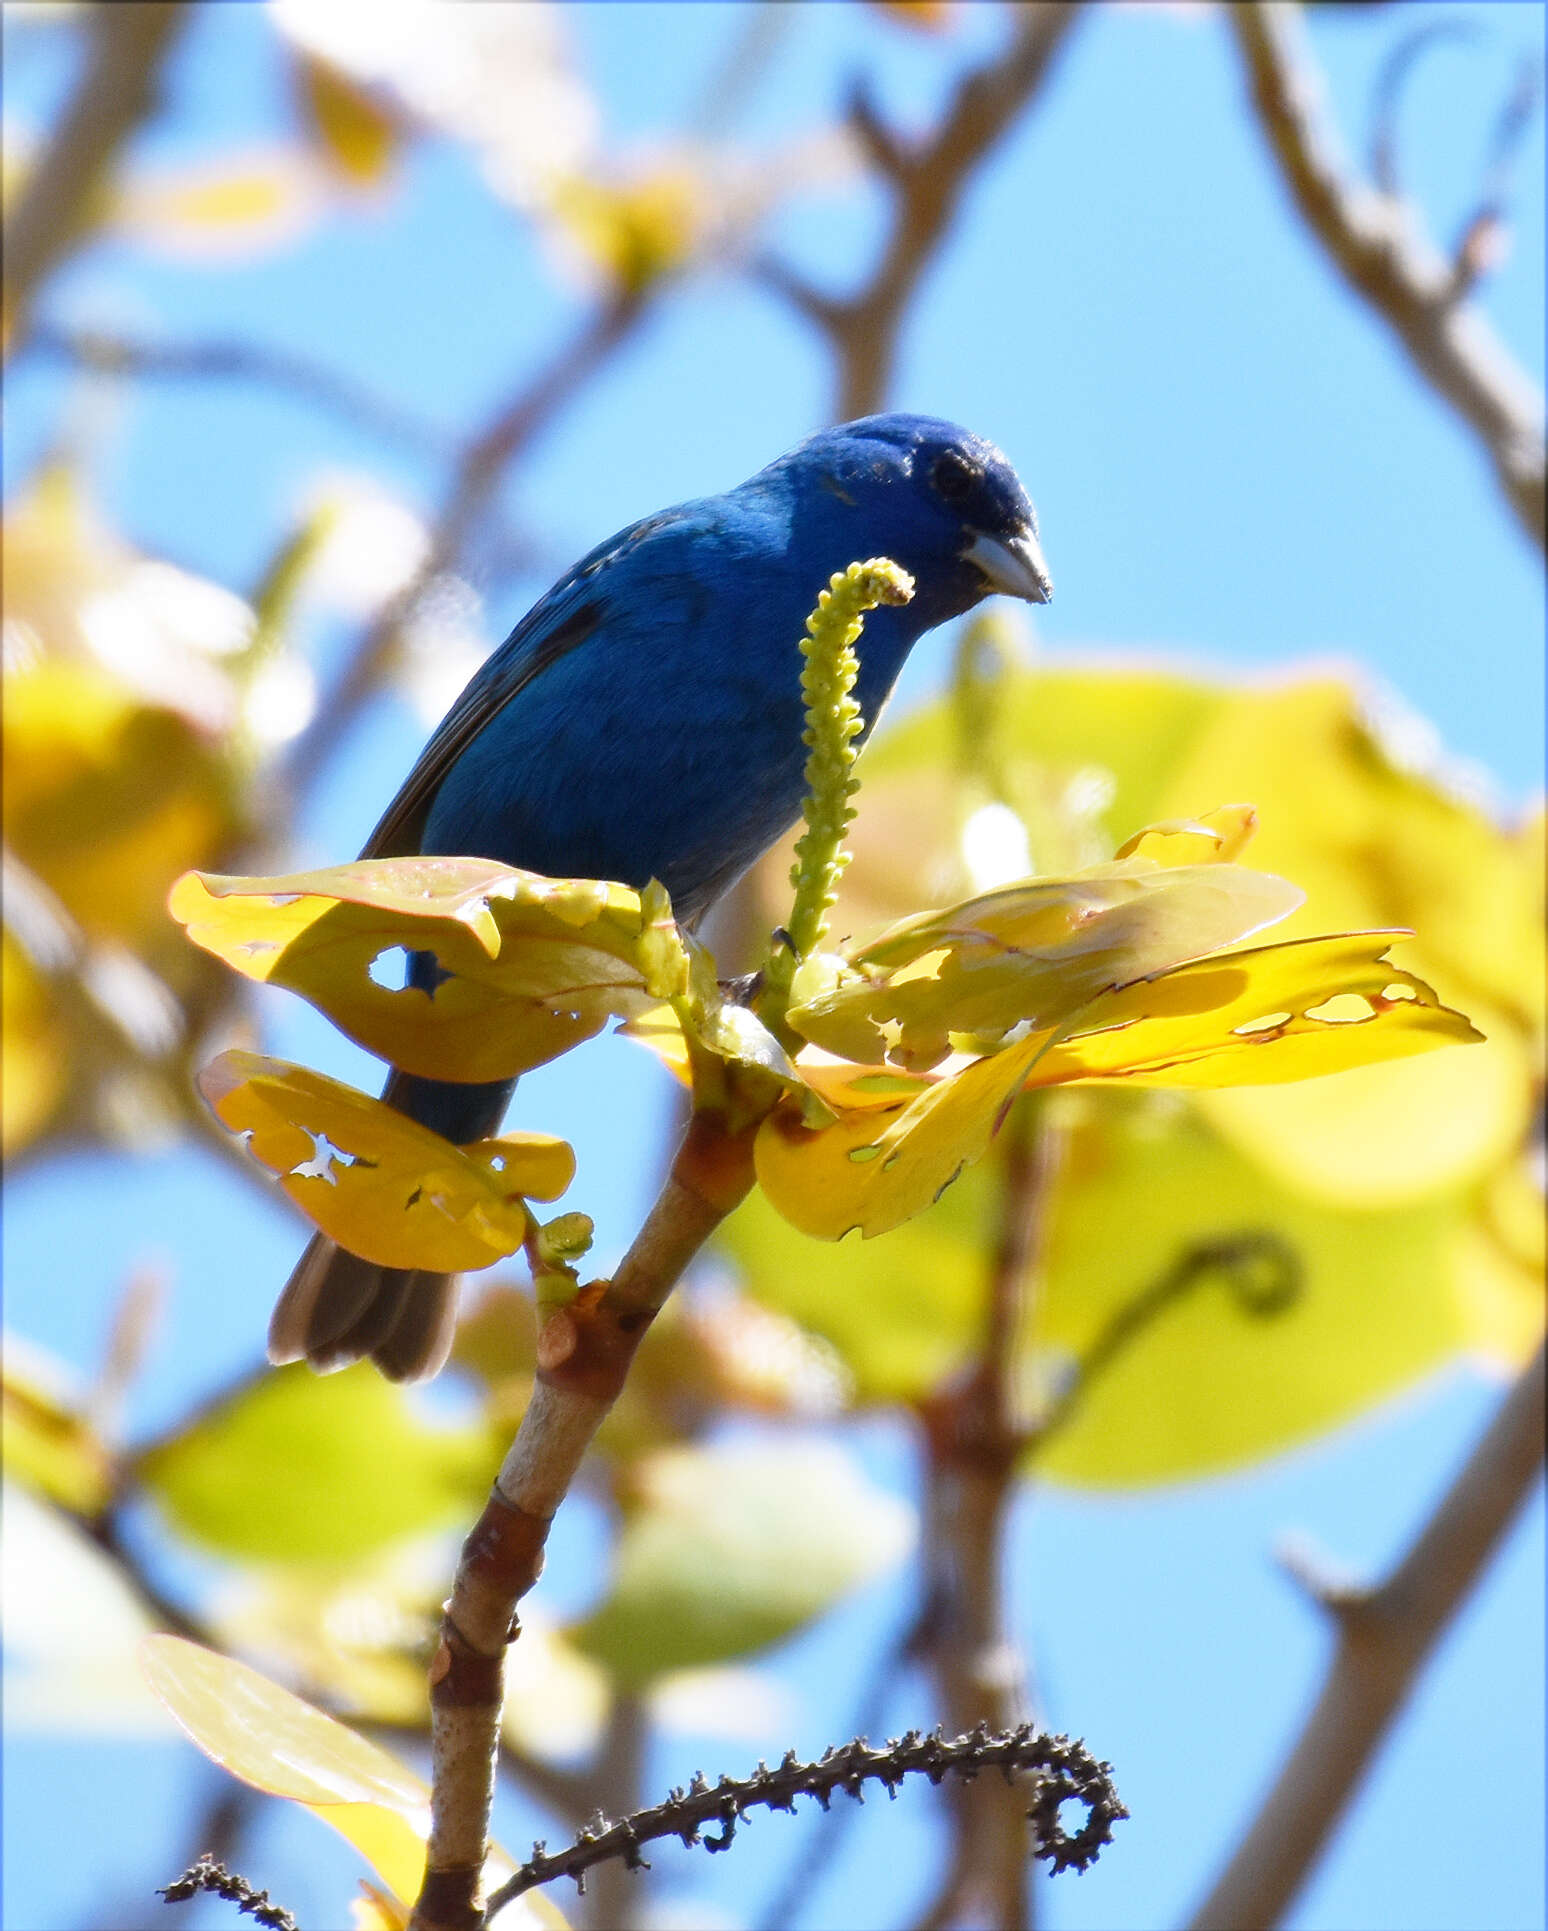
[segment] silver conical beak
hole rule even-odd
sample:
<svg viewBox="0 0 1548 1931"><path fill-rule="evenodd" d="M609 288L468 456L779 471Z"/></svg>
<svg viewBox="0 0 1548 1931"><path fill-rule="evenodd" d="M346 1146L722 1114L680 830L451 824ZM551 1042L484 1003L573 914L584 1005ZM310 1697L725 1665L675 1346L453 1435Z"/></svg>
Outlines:
<svg viewBox="0 0 1548 1931"><path fill-rule="evenodd" d="M976 565L992 590L1034 603L1047 604L1052 598L1051 578L1037 539L1030 531L1025 531L1005 540L979 531L962 552L963 557Z"/></svg>

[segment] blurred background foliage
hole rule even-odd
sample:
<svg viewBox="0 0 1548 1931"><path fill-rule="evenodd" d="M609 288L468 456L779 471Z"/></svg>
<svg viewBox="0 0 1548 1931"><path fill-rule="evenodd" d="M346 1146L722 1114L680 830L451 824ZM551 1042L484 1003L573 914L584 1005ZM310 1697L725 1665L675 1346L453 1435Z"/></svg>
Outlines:
<svg viewBox="0 0 1548 1931"><path fill-rule="evenodd" d="M1042 125L1075 82L1062 42L1098 36L1109 72L1130 71L1156 35L1230 37L1224 10L937 5L642 7L627 33L600 7L274 4L255 10L8 5L5 187L10 433L4 518L4 1149L16 1233L5 1386L8 1720L32 1736L159 1734L132 1652L145 1629L173 1629L244 1657L414 1758L436 1604L533 1379L530 1295L506 1270L473 1284L446 1387L405 1393L360 1367L330 1378L249 1369L292 1229L201 1108L190 1074L219 1045L331 1047L187 943L163 909L178 874L344 860L466 674L570 553L656 501L714 486L704 428L663 436L674 415L725 412L720 478L756 467L840 400L958 412L950 354L986 360L1006 396L1063 383L1006 352L1076 288L1007 283L1016 327L895 360L935 265L980 303L954 237L985 217L962 193L980 169L1010 182L1033 259L1040 199L1080 200L1080 163L1009 137L1021 115ZM992 1369L1016 1446L978 1621L1029 1638L1061 1595L1134 1587L1116 1569L1030 1575L1006 1524L1039 1483L1079 1492L1198 1482L1323 1436L1458 1363L1510 1375L1542 1337L1543 811L1480 780L1481 724L1462 763L1375 677L1283 648L1275 676L1180 667L1140 648L1096 651L1061 555L1102 556L1096 489L1079 530L1057 463L984 411L972 425L1003 439L1043 502L1068 630L1057 652L997 612L956 635L870 749L836 932L850 937L1013 876L1097 862L1140 825L1250 799L1260 815L1250 860L1307 890L1284 934L1412 927L1395 956L1476 1021L1488 1042L1305 1084L1182 1095L1088 1087L1027 1100L990 1155L907 1230L868 1243L807 1241L754 1196L646 1343L516 1651L505 1725L505 1841L648 1799L684 1750L778 1755L793 1718L778 1659L850 1596L871 1606L806 1680L819 1737L957 1719L967 1633L939 1608L954 1563L944 1414ZM268 1879L253 1811L207 1790L151 1821L125 1782L106 1815L63 1816L7 1886L29 1924L160 1922L148 1893L204 1829L314 1923L344 1909L353 1863ZM599 1876L581 1915L594 1924L864 1923L883 1860L887 1918L975 1904L935 1812L915 1838L830 1839L787 1899L795 1839L760 1854L758 1902L670 1864L664 1892ZM670 1102L640 1053L614 1045L529 1088L582 1155L570 1203L597 1213L614 1251L663 1156ZM1057 1924L1162 1922L1240 1822L1233 1797L1204 1834L1133 1835L1110 1855L1161 1861L1126 1888L1040 1905ZM1492 599L1493 552L1473 551L1472 631L1430 689L1480 680L1497 710L1533 706L1531 589ZM387 270L396 366L341 330L329 246L405 224ZM1390 482L1389 516L1446 526L1449 492L1527 549L1470 450ZM753 299L786 305L819 374L695 365L694 329L734 342ZM726 972L748 964L785 903L788 850L749 879L710 935ZM1327 9L1316 25L1330 59L1363 35L1379 79L1440 8ZM1042 1148L1027 1304L1007 1334L993 1324L1008 1217L1031 1209L1016 1154L1034 1128ZM505 352L476 351L452 251L524 277ZM1496 243L1512 225L1512 146L1541 138L1477 110ZM453 169L446 261L426 256L420 181ZM594 451L599 414L623 479L543 464L544 439ZM1345 559L1349 610L1381 601L1383 522L1374 510L1366 577ZM641 37L705 75L696 101L640 69ZM1251 512L1228 476L1195 507L1227 543ZM251 527L220 529L247 463L275 478ZM170 1157L153 1257L126 1199ZM233 67L262 60L269 94L222 132ZM1099 1715L1060 1693L1056 1720L1120 1761ZM1159 576L1138 597L1155 636L1189 621ZM93 1893L40 1872L88 1836ZM1326 421L1321 455L1257 452L1301 477L1350 427ZM1022 436L1082 399L1005 408ZM1254 538L1283 564L1259 595L1282 601L1292 534ZM1241 108L1221 122L1245 172L1256 136ZM83 1251L119 1285L93 1298L75 1280ZM980 1713L1015 1706L1024 1665L1013 1664ZM219 1230L180 1251L180 1233L215 1201ZM1262 356L1290 364L1278 322L1265 317ZM1126 192L1135 236L1151 221L1139 179ZM1517 297L1504 336L1535 355ZM826 296L794 259L860 293ZM196 1275L169 1315L169 1268ZM666 365L648 352L686 314ZM148 408L155 448L123 425ZM1182 1560L1208 1568L1209 1526Z"/></svg>

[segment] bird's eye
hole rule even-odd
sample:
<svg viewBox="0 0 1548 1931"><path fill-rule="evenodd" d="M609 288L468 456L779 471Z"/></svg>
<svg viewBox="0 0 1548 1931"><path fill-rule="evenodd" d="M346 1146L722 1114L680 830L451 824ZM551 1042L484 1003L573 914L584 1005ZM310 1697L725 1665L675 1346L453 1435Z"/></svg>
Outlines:
<svg viewBox="0 0 1548 1931"><path fill-rule="evenodd" d="M944 501L954 504L961 503L974 493L983 480L983 473L979 466L958 450L949 447L938 456L931 470L930 478L933 488Z"/></svg>

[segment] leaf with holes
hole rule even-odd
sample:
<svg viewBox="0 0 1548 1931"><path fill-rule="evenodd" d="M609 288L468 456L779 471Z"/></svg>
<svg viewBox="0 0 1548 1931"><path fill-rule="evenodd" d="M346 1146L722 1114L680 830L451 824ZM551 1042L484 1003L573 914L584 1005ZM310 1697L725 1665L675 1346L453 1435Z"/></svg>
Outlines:
<svg viewBox="0 0 1548 1931"><path fill-rule="evenodd" d="M1075 1017L945 1073L892 1101L872 1095L828 1126L812 1128L788 1102L763 1122L756 1143L757 1177L772 1202L793 1224L818 1237L837 1239L854 1227L869 1236L890 1230L928 1207L965 1166L981 1157L1020 1088L1098 1079L1145 1085L1218 1087L1299 1080L1480 1038L1465 1017L1440 1005L1432 989L1385 958L1392 934L1353 934L1272 946L1190 963L1096 996ZM825 1097L842 1108L843 1083L827 1078Z"/></svg>
<svg viewBox="0 0 1548 1931"><path fill-rule="evenodd" d="M220 1122L234 1134L247 1134L249 1153L270 1171L313 1223L347 1250L384 1266L453 1272L487 1265L519 1249L527 1232L526 1198L555 1200L573 1179L574 1156L566 1142L542 1134L511 1134L459 1148L384 1103L301 1066L233 1050L220 1055L199 1073L199 1089Z"/></svg>
<svg viewBox="0 0 1548 1931"><path fill-rule="evenodd" d="M260 879L188 873L173 887L169 908L196 943L248 977L299 992L363 1047L410 1073L473 1083L509 1078L546 1062L597 1033L611 1019L644 1011L677 988L657 981L656 972L681 970L675 954L664 960L663 934L671 922L665 895L657 888L647 904L630 888L601 881L553 880L480 858L417 857L364 861L310 873ZM433 953L442 976L432 991L383 982L399 953Z"/></svg>
<svg viewBox="0 0 1548 1931"><path fill-rule="evenodd" d="M1033 1085L1103 1077L1150 1085L1220 1087L1298 1081L1457 1043L1479 1042L1481 1036L1463 1015L1442 1005L1427 983L1390 963L1387 954L1395 933L1341 935L1293 941L1190 964L1097 997L1035 1068Z"/></svg>
<svg viewBox="0 0 1548 1931"><path fill-rule="evenodd" d="M855 972L789 1008L791 1027L830 1052L871 1064L887 1059L915 1070L935 1065L952 1050L953 1035L992 1050L1017 1026L1050 1027L1082 1007L1099 993L1239 941L1294 911L1302 892L1282 879L1226 863L1164 866L1147 857L1133 857L1064 878L1029 880L943 911L904 920L849 957Z"/></svg>

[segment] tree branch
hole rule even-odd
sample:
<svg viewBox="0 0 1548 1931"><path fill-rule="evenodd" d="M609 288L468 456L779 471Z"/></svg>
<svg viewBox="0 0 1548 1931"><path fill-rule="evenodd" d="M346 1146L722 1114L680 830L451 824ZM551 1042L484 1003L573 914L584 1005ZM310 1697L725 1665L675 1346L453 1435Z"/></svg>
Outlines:
<svg viewBox="0 0 1548 1931"><path fill-rule="evenodd" d="M432 1817L424 1882L410 1931L478 1931L485 1920L478 1893L485 1856L500 1714L505 1647L520 1633L514 1607L537 1580L552 1518L570 1487L587 1447L621 1390L635 1350L687 1264L752 1184L751 1133L730 1131L712 1114L694 1115L657 1201L613 1279L582 1289L568 1305L551 1308L540 1327L533 1395L485 1510L464 1545L430 1673L432 1725Z"/></svg>
<svg viewBox="0 0 1548 1931"><path fill-rule="evenodd" d="M996 1731L1012 1729L1026 1717L1025 1667L1005 1610L1006 1524L1026 1435L1016 1384L1017 1345L1026 1303L1040 1259L1043 1211L1058 1164L1059 1146L1038 1105L1022 1100L1004 1124L1000 1143L1000 1229L988 1280L981 1351L964 1382L935 1396L922 1415L928 1452L925 1537L926 1597L920 1624L923 1652L936 1677L947 1728L965 1731L982 1724ZM951 1860L933 1899L917 1922L921 1931L937 1931L966 1916L997 1931L1023 1931L1031 1910L1026 1812L1013 1787L987 1783L952 1789L953 1839Z"/></svg>
<svg viewBox="0 0 1548 1931"><path fill-rule="evenodd" d="M402 629L432 582L456 563L477 522L512 462L528 449L564 405L632 331L647 308L648 297L638 291L620 291L588 316L580 331L534 379L523 384L486 427L466 444L458 460L448 500L432 535L429 551L414 578L375 616L308 729L296 740L286 767L285 784L294 796L308 789L390 667Z"/></svg>
<svg viewBox="0 0 1548 1931"><path fill-rule="evenodd" d="M940 248L971 179L997 143L1034 96L1079 9L1079 0L1041 0L1009 10L1016 21L1007 51L961 78L933 135L911 144L888 126L863 85L853 92L849 119L856 140L892 190L891 227L869 284L847 300L823 296L783 264L764 264L761 278L828 334L839 366L834 417L840 421L879 410L890 388L900 325L918 284Z"/></svg>
<svg viewBox="0 0 1548 1931"><path fill-rule="evenodd" d="M1251 84L1254 110L1287 188L1301 215L1345 280L1396 333L1419 373L1479 436L1523 529L1540 548L1545 546L1545 461L1542 394L1510 355L1483 314L1463 299L1468 283L1416 225L1411 208L1347 171L1322 107L1322 83L1295 7L1280 0L1234 0L1230 15Z"/></svg>
<svg viewBox="0 0 1548 1931"><path fill-rule="evenodd" d="M322 362L270 346L234 340L163 342L136 340L92 330L69 330L42 323L31 329L27 349L106 375L168 380L248 381L278 390L337 415L356 428L431 458L444 458L454 451L455 437Z"/></svg>
<svg viewBox="0 0 1548 1931"><path fill-rule="evenodd" d="M1325 1604L1337 1622L1337 1647L1324 1686L1295 1746L1232 1857L1190 1922L1192 1931L1265 1931L1286 1915L1430 1654L1534 1485L1544 1458L1545 1355L1541 1345L1407 1554L1379 1587L1364 1593L1338 1589Z"/></svg>
<svg viewBox="0 0 1548 1931"><path fill-rule="evenodd" d="M154 108L159 71L186 14L180 0L135 0L135 4L97 4L87 20L91 48L84 72L47 149L25 180L14 212L4 223L6 333L12 350L24 339L32 299L43 280L79 243L88 229L93 203L121 147Z"/></svg>

